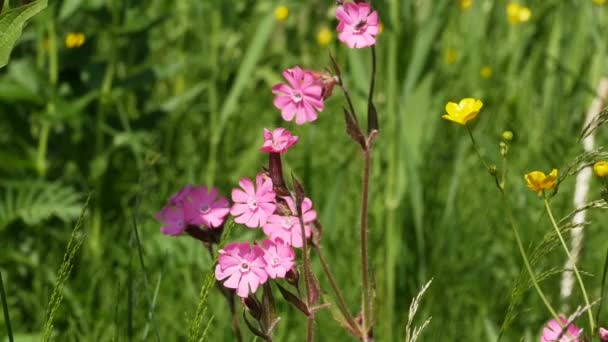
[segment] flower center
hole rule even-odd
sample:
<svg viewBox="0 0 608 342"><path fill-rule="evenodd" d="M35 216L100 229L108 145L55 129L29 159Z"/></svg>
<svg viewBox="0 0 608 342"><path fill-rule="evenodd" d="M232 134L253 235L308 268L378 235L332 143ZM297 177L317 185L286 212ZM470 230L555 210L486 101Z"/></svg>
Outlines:
<svg viewBox="0 0 608 342"><path fill-rule="evenodd" d="M291 228L293 224L290 218L289 217L285 217L283 220L282 226L286 229L290 229Z"/></svg>
<svg viewBox="0 0 608 342"><path fill-rule="evenodd" d="M206 214L207 213L210 211L210 206L206 204L203 204L200 208L200 210L201 212Z"/></svg>
<svg viewBox="0 0 608 342"><path fill-rule="evenodd" d="M360 32L366 27L367 23L365 20L362 20L354 26L354 30L352 30L356 33L358 33Z"/></svg>
<svg viewBox="0 0 608 342"><path fill-rule="evenodd" d="M257 202L255 198L250 198L247 200L247 204L250 210L254 210L257 209Z"/></svg>
<svg viewBox="0 0 608 342"><path fill-rule="evenodd" d="M292 101L296 103L300 103L302 101L303 97L301 91L297 90L293 90L291 97Z"/></svg>
<svg viewBox="0 0 608 342"><path fill-rule="evenodd" d="M247 262L243 262L240 267L240 270L241 272L245 272L249 271L250 267L250 266Z"/></svg>
<svg viewBox="0 0 608 342"><path fill-rule="evenodd" d="M276 266L280 264L280 259L278 257L274 257L271 261L271 264L274 266Z"/></svg>

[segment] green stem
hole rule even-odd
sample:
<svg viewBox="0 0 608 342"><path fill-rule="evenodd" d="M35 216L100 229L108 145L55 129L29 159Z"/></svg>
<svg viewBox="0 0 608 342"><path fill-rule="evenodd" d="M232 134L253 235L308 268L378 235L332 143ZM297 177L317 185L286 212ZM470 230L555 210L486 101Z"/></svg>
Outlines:
<svg viewBox="0 0 608 342"><path fill-rule="evenodd" d="M480 152L477 144L470 128L467 123L465 126L472 142L473 147L477 155L487 170L490 170L490 167L482 156Z"/></svg>
<svg viewBox="0 0 608 342"><path fill-rule="evenodd" d="M515 236L520 253L524 261L525 266L529 275L538 294L540 296L546 307L553 317L557 322L561 322L556 312L548 301L539 285L531 265L528 258L524 247L518 230L515 224L512 212L507 198L505 193L503 193L504 204L506 209L509 221L510 224Z"/></svg>
<svg viewBox="0 0 608 342"><path fill-rule="evenodd" d="M368 213L369 191L369 185L371 162L371 144L368 143L368 145L364 152L364 161L363 184L362 194L360 237L361 235L361 253L362 291L362 340L367 341L372 322L370 319L372 314L371 309L372 305L371 300L371 295L369 277L369 268L368 261L369 257L368 252Z"/></svg>
<svg viewBox="0 0 608 342"><path fill-rule="evenodd" d="M586 306L589 308L591 307L588 295L585 287L575 262L564 239L556 222L547 199L545 195L544 200L544 204L549 217L552 224L555 229L558 236L566 254L572 266L584 298ZM591 331L591 332L595 331L595 326L593 316L591 310L587 310Z"/></svg>
<svg viewBox="0 0 608 342"><path fill-rule="evenodd" d="M8 305L3 284L2 274L0 271L0 299L2 303L3 311L8 338L9 342L14 342L11 323L10 320L9 314Z"/></svg>

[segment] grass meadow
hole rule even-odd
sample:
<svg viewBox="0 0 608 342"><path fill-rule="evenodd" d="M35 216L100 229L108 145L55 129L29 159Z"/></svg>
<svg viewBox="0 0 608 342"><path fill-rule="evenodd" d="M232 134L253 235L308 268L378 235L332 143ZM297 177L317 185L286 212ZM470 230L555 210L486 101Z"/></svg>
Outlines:
<svg viewBox="0 0 608 342"><path fill-rule="evenodd" d="M361 151L345 132L342 95L336 88L316 122L301 126L284 122L273 104L272 85L282 82L281 71L296 64L315 71L331 67L330 50L340 64L356 108L366 108L371 66L369 50L350 50L336 38L335 2L328 0L280 1L54 0L27 24L7 66L0 70L0 269L15 342L42 340L49 311L54 302L52 341L186 341L202 288L214 263L205 249L191 238L163 236L154 216L171 194L188 184L216 185L226 197L241 177L253 177L267 162L260 150L263 128L288 127L301 141L284 159L285 173L296 175L313 201L324 228L322 247L353 314L360 307L359 230L362 160ZM441 118L446 103L468 97L483 99L484 107L471 126L483 157L499 165L501 133L506 130L514 132L509 147L508 197L525 246L530 252L553 230L540 198L526 187L523 174L535 170L563 169L584 151L580 138L586 115L601 78L608 77L608 7L589 0L521 0L531 11L530 20L513 26L507 19L505 0L473 0L471 8L462 8L458 1L374 0L383 28L377 39L377 75L375 99L381 130L374 148L370 189L369 243L375 277L377 321L374 332L377 341L404 341L409 304L426 282L433 279L416 316L416 325L433 316L419 341L496 341L508 312L509 322L502 335L502 341L537 341L543 326L551 317L529 281L498 190L477 157L465 129ZM589 209L579 267L591 298L599 299L608 244L607 212ZM569 308L568 314L584 302L578 286L566 301L560 297L561 272L567 259L559 245L544 249L533 267L542 280L540 285L555 308ZM219 292L213 287L205 304L208 341L233 341L229 310ZM281 320L275 334L275 341L303 341L307 319L286 302L277 298ZM321 310L314 325L317 341L355 341L332 319L329 310ZM558 220L573 211L574 176L565 179L550 203ZM257 236L254 231L235 225L230 239L250 240ZM587 200L601 200L602 182L593 176ZM324 292L331 294L317 257L311 258ZM608 143L608 127L599 127L595 133L596 148ZM67 48L67 34L83 33L85 43ZM71 237L71 268L60 269ZM277 20L274 11L280 4L289 8L286 20ZM0 341L9 341L6 320L0 320ZM608 327L608 305L604 301L599 324ZM319 41L318 32L329 29L330 42ZM575 322L589 332L585 315ZM246 341L254 339L242 324Z"/></svg>

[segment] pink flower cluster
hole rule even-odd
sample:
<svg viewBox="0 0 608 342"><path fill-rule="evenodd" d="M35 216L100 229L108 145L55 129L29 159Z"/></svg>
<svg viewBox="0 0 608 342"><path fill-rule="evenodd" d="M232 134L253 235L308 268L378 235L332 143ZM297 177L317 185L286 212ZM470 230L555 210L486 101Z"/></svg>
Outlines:
<svg viewBox="0 0 608 342"><path fill-rule="evenodd" d="M156 214L156 218L162 222L161 233L174 236L180 235L186 230L188 226L204 226L205 228L214 229L220 227L224 224L226 217L230 211L228 200L220 195L218 198L218 190L214 188L209 189L203 186L196 187L189 185L170 197L164 208Z"/></svg>
<svg viewBox="0 0 608 342"><path fill-rule="evenodd" d="M252 246L246 242L228 244L225 248L219 251L220 256L215 269L215 276L218 281L223 281L224 286L231 289L235 289L238 296L245 298L251 293L255 293L259 285L263 284L270 278L284 278L289 270L293 268L294 264L295 254L291 247L283 242L280 238L275 240L264 240L262 246L254 245Z"/></svg>

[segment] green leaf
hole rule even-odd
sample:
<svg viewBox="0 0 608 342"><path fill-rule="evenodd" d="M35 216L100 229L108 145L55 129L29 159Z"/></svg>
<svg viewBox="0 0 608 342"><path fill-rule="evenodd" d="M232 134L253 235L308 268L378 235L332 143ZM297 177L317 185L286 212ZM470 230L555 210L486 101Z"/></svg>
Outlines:
<svg viewBox="0 0 608 342"><path fill-rule="evenodd" d="M37 0L27 5L12 9L0 15L0 68L4 66L8 63L11 52L17 40L20 36L24 25L26 21L47 7L47 0Z"/></svg>

